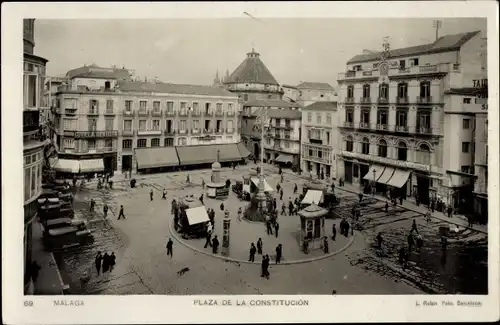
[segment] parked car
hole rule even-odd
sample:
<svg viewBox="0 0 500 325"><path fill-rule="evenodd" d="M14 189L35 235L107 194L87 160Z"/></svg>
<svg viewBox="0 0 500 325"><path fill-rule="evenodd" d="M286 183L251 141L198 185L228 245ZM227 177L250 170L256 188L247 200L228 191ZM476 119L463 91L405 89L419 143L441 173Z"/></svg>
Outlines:
<svg viewBox="0 0 500 325"><path fill-rule="evenodd" d="M84 224L83 225L73 226L66 226L48 230L44 232L43 242L46 249L50 251L72 247L85 245L89 245L94 243L94 237Z"/></svg>

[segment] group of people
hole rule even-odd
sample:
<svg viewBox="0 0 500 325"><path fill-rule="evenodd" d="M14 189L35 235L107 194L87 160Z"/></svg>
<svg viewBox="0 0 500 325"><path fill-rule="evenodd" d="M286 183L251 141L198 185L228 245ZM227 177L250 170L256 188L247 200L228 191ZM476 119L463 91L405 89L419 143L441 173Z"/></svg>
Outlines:
<svg viewBox="0 0 500 325"><path fill-rule="evenodd" d="M344 218L341 221L339 226L340 230L340 234L346 236L344 237L348 237L349 235L349 230L351 230L351 234L353 234L354 230L354 226L353 228L348 221ZM335 232L336 234L336 229Z"/></svg>
<svg viewBox="0 0 500 325"><path fill-rule="evenodd" d="M263 255L263 243L261 238L259 238L256 245L252 242L250 246L249 257L249 262L255 262L255 256L256 252L259 255ZM275 263L277 264L281 263L282 255L282 244L278 244L276 248L275 247L276 256ZM268 257L267 253L265 256L264 254L264 258Z"/></svg>
<svg viewBox="0 0 500 325"><path fill-rule="evenodd" d="M101 251L98 251L97 255L95 258L95 266L97 271L97 275L100 275L101 271L101 265L102 267L102 273L104 273L108 271L112 271L116 263L116 257L113 251L109 256L107 252L103 255L102 256Z"/></svg>

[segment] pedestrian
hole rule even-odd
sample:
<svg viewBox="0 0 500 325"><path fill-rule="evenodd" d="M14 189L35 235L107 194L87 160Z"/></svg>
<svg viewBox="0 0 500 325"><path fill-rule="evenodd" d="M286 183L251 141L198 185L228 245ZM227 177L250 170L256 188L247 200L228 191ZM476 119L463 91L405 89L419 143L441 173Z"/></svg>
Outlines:
<svg viewBox="0 0 500 325"><path fill-rule="evenodd" d="M281 171L280 183L283 183L284 181L284 176L282 172Z"/></svg>
<svg viewBox="0 0 500 325"><path fill-rule="evenodd" d="M219 241L218 240L217 236L216 234L212 240L212 248L213 254L217 254L218 252Z"/></svg>
<svg viewBox="0 0 500 325"><path fill-rule="evenodd" d="M173 258L173 242L171 238L170 237L166 245L167 251L167 256L169 256L170 254L170 258Z"/></svg>
<svg viewBox="0 0 500 325"><path fill-rule="evenodd" d="M335 184L333 178L332 180L331 187L332 193L335 193Z"/></svg>
<svg viewBox="0 0 500 325"><path fill-rule="evenodd" d="M102 273L106 273L109 270L110 262L109 256L107 252L106 252L103 257L102 262Z"/></svg>
<svg viewBox="0 0 500 325"><path fill-rule="evenodd" d="M385 204L385 211L387 214L388 210L389 205L387 201Z"/></svg>
<svg viewBox="0 0 500 325"><path fill-rule="evenodd" d="M323 249L325 254L328 254L329 252L329 247L328 238L325 236L323 240Z"/></svg>
<svg viewBox="0 0 500 325"><path fill-rule="evenodd" d="M286 217L286 207L284 203L282 205L281 211L281 215L285 215Z"/></svg>
<svg viewBox="0 0 500 325"><path fill-rule="evenodd" d="M298 190L297 184L294 184L294 192L292 193L296 194Z"/></svg>
<svg viewBox="0 0 500 325"><path fill-rule="evenodd" d="M414 218L411 229L410 234L414 231L418 234L419 234L419 232L417 228L416 220Z"/></svg>
<svg viewBox="0 0 500 325"><path fill-rule="evenodd" d="M274 229L275 227L275 234L276 238L278 238L279 224L278 222L275 222Z"/></svg>
<svg viewBox="0 0 500 325"><path fill-rule="evenodd" d="M363 194L361 193L360 192L358 196L359 198L359 202L361 203L363 198Z"/></svg>
<svg viewBox="0 0 500 325"><path fill-rule="evenodd" d="M269 215L266 215L266 225L267 235L273 235L272 229L271 227L271 223Z"/></svg>
<svg viewBox="0 0 500 325"><path fill-rule="evenodd" d="M281 262L282 254L282 244L279 244L276 248L276 259L275 264L277 264Z"/></svg>
<svg viewBox="0 0 500 325"><path fill-rule="evenodd" d="M90 212L94 212L95 204L95 200L92 198L90 202Z"/></svg>
<svg viewBox="0 0 500 325"><path fill-rule="evenodd" d="M221 203L220 207L221 211L224 211L224 203Z"/></svg>
<svg viewBox="0 0 500 325"><path fill-rule="evenodd" d="M414 239L411 233L407 236L408 250L411 253L413 245L414 245Z"/></svg>
<svg viewBox="0 0 500 325"><path fill-rule="evenodd" d="M379 248L380 249L382 245L383 241L383 239L381 233L379 232L376 237L377 241L377 248Z"/></svg>
<svg viewBox="0 0 500 325"><path fill-rule="evenodd" d="M432 200L430 204L432 213L434 213L435 205L434 200Z"/></svg>
<svg viewBox="0 0 500 325"><path fill-rule="evenodd" d="M95 258L95 266L97 271L97 275L100 275L102 260L103 258L101 254L101 251L98 251L97 256Z"/></svg>
<svg viewBox="0 0 500 325"><path fill-rule="evenodd" d="M266 277L268 280L270 275L268 270L269 266L269 262L270 260L268 255L266 255L263 257L262 264L261 277Z"/></svg>
<svg viewBox="0 0 500 325"><path fill-rule="evenodd" d="M190 178L189 174L187 174L186 179L186 183L190 184Z"/></svg>
<svg viewBox="0 0 500 325"><path fill-rule="evenodd" d="M73 177L72 183L74 188L76 187L77 181L76 177Z"/></svg>
<svg viewBox="0 0 500 325"><path fill-rule="evenodd" d="M107 218L108 207L107 204L104 204L103 209L104 218Z"/></svg>
<svg viewBox="0 0 500 325"><path fill-rule="evenodd" d="M109 257L109 271L111 272L113 270L115 265L116 265L116 257L113 251L112 253L111 251L111 255Z"/></svg>
<svg viewBox="0 0 500 325"><path fill-rule="evenodd" d="M349 230L350 226L349 222L345 221L345 228L344 233L345 237L348 237L349 233Z"/></svg>
<svg viewBox="0 0 500 325"><path fill-rule="evenodd" d="M150 192L150 201L153 201L153 189L151 189Z"/></svg>
<svg viewBox="0 0 500 325"><path fill-rule="evenodd" d="M202 181L202 189L205 189L205 182L203 178Z"/></svg>
<svg viewBox="0 0 500 325"><path fill-rule="evenodd" d="M402 194L399 198L400 204L401 206L403 203L403 198Z"/></svg>
<svg viewBox="0 0 500 325"><path fill-rule="evenodd" d="M280 199L282 202L283 198L283 189L280 189Z"/></svg>
<svg viewBox="0 0 500 325"><path fill-rule="evenodd" d="M199 198L199 199L203 206L204 204L204 194L202 193L200 197Z"/></svg>
<svg viewBox="0 0 500 325"><path fill-rule="evenodd" d="M255 243L251 243L250 252L249 260L250 262L254 262L255 260L255 254L257 250L254 244Z"/></svg>
<svg viewBox="0 0 500 325"><path fill-rule="evenodd" d="M120 209L118 219L116 220L120 220L121 218L125 219L124 210L123 205L120 205Z"/></svg>
<svg viewBox="0 0 500 325"><path fill-rule="evenodd" d="M166 197L167 193L166 189L163 189L162 195L162 199L166 200Z"/></svg>
<svg viewBox="0 0 500 325"><path fill-rule="evenodd" d="M336 237L337 231L335 222L332 227L332 240L335 241L336 241Z"/></svg>
<svg viewBox="0 0 500 325"><path fill-rule="evenodd" d="M450 218L452 218L453 212L453 208L450 206L452 205L448 206L447 211L449 219Z"/></svg>
<svg viewBox="0 0 500 325"><path fill-rule="evenodd" d="M419 251L420 251L421 247L422 249L423 243L423 239L421 235L419 234L418 233L416 240L416 246Z"/></svg>
<svg viewBox="0 0 500 325"><path fill-rule="evenodd" d="M293 215L293 202L292 204L291 198L288 199L290 199L288 203L288 205L289 215Z"/></svg>
<svg viewBox="0 0 500 325"><path fill-rule="evenodd" d="M472 214L470 214L467 216L468 222L468 227L473 227L473 218Z"/></svg>
<svg viewBox="0 0 500 325"><path fill-rule="evenodd" d="M236 163L233 163L232 165L233 169L234 171L236 167Z"/></svg>
<svg viewBox="0 0 500 325"><path fill-rule="evenodd" d="M415 196L417 206L421 205L420 204L420 199L418 195L416 195L416 198Z"/></svg>
<svg viewBox="0 0 500 325"><path fill-rule="evenodd" d="M441 239L441 249L443 253L446 253L447 249L448 242L446 237L444 236L442 236Z"/></svg>
<svg viewBox="0 0 500 325"><path fill-rule="evenodd" d="M279 182L276 187L277 191L277 193L280 193L281 186Z"/></svg>
<svg viewBox="0 0 500 325"><path fill-rule="evenodd" d="M242 207L239 207L237 214L238 216L238 220L241 221L242 215Z"/></svg>
<svg viewBox="0 0 500 325"><path fill-rule="evenodd" d="M209 222L207 226L206 237L206 241L204 247L205 249L208 246L212 247L211 239L212 233L212 228Z"/></svg>
<svg viewBox="0 0 500 325"><path fill-rule="evenodd" d="M257 242L257 253L260 255L264 254L263 253L263 243L261 238L259 238Z"/></svg>
<svg viewBox="0 0 500 325"><path fill-rule="evenodd" d="M31 264L30 273L31 278L34 284L35 282L36 284L39 273L40 269L41 271L41 266L35 261L34 260Z"/></svg>
<svg viewBox="0 0 500 325"><path fill-rule="evenodd" d="M353 205L351 209L351 214L353 219L355 218L356 212L356 206Z"/></svg>

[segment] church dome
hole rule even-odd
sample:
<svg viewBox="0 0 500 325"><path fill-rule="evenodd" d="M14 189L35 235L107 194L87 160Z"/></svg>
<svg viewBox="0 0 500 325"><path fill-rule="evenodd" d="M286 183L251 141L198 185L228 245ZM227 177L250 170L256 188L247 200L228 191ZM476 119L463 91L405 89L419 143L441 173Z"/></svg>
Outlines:
<svg viewBox="0 0 500 325"><path fill-rule="evenodd" d="M235 69L233 73L224 79L224 84L245 83L254 83L272 85L280 85L277 81L273 76L265 65L260 58L260 54L256 52L253 48L252 51L247 54L247 58Z"/></svg>

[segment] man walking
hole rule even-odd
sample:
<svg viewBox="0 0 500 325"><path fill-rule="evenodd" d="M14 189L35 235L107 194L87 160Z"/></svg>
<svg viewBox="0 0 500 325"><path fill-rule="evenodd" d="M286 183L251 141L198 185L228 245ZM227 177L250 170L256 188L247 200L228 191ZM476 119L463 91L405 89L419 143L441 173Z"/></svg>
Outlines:
<svg viewBox="0 0 500 325"><path fill-rule="evenodd" d="M275 226L274 224L275 230L275 234L276 238L278 238L279 224L278 222L275 222Z"/></svg>
<svg viewBox="0 0 500 325"><path fill-rule="evenodd" d="M281 211L281 215L285 215L286 217L286 207L284 202L282 205Z"/></svg>
<svg viewBox="0 0 500 325"><path fill-rule="evenodd" d="M204 246L204 248L208 248L206 247L208 246L212 247L211 238L212 232L212 228L209 222L208 224L206 234L206 242Z"/></svg>
<svg viewBox="0 0 500 325"><path fill-rule="evenodd" d="M283 198L283 189L280 189L280 199L282 202Z"/></svg>
<svg viewBox="0 0 500 325"><path fill-rule="evenodd" d="M277 264L281 262L282 254L282 246L280 243L276 248L276 259L275 264Z"/></svg>
<svg viewBox="0 0 500 325"><path fill-rule="evenodd" d="M260 237L257 242L257 252L260 256L261 255L263 254L262 248L263 250L263 245L262 240Z"/></svg>
<svg viewBox="0 0 500 325"><path fill-rule="evenodd" d="M108 207L107 204L104 204L103 209L104 218L107 218Z"/></svg>
<svg viewBox="0 0 500 325"><path fill-rule="evenodd" d="M169 256L169 254L171 259L173 256L173 242L170 237L169 239L166 246L167 250L167 256Z"/></svg>
<svg viewBox="0 0 500 325"><path fill-rule="evenodd" d="M296 194L298 190L297 184L294 184L294 192L292 193Z"/></svg>
<svg viewBox="0 0 500 325"><path fill-rule="evenodd" d="M95 259L95 266L97 271L97 275L100 275L102 260L103 258L101 254L101 251L98 251L97 255Z"/></svg>
<svg viewBox="0 0 500 325"><path fill-rule="evenodd" d="M151 189L150 192L150 201L153 201L153 189Z"/></svg>
<svg viewBox="0 0 500 325"><path fill-rule="evenodd" d="M266 215L266 226L267 234L269 235L273 235L272 231L270 218L269 215Z"/></svg>
<svg viewBox="0 0 500 325"><path fill-rule="evenodd" d="M447 211L449 219L450 218L452 218L453 212L453 208L450 206L452 205L448 206Z"/></svg>
<svg viewBox="0 0 500 325"><path fill-rule="evenodd" d="M216 234L212 240L212 250L213 254L217 254L218 252L219 240L218 242L217 236Z"/></svg>
<svg viewBox="0 0 500 325"><path fill-rule="evenodd" d="M336 241L336 235L337 233L336 224L333 224L332 231L332 240L335 241Z"/></svg>
<svg viewBox="0 0 500 325"><path fill-rule="evenodd" d="M284 181L284 176L282 172L281 174L280 183L283 183Z"/></svg>
<svg viewBox="0 0 500 325"><path fill-rule="evenodd" d="M166 197L167 193L166 189L163 189L162 198L162 199L166 200Z"/></svg>
<svg viewBox="0 0 500 325"><path fill-rule="evenodd" d="M255 255L256 251L257 251L255 246L254 243L251 243L250 253L249 260L250 262L254 262L255 260Z"/></svg>
<svg viewBox="0 0 500 325"><path fill-rule="evenodd" d="M325 254L328 254L329 252L329 247L328 238L325 236L323 240L323 249Z"/></svg>
<svg viewBox="0 0 500 325"><path fill-rule="evenodd" d="M123 205L120 205L120 209L118 219L116 220L119 220L123 218L124 220L125 218Z"/></svg>

